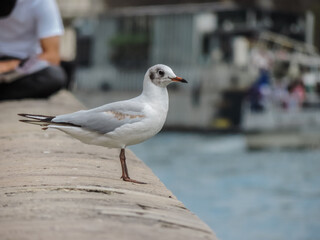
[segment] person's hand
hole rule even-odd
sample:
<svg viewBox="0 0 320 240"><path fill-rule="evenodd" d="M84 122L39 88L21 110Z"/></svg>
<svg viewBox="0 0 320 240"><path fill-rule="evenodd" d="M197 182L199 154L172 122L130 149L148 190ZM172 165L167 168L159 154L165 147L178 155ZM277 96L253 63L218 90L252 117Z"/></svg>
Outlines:
<svg viewBox="0 0 320 240"><path fill-rule="evenodd" d="M11 71L15 69L16 69L20 62L20 60L7 60L5 61L0 61L0 74L3 73Z"/></svg>

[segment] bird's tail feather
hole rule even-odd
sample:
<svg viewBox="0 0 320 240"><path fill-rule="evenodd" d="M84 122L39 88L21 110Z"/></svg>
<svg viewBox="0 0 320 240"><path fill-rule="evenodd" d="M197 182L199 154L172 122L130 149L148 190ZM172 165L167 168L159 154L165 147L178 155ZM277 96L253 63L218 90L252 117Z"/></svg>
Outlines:
<svg viewBox="0 0 320 240"><path fill-rule="evenodd" d="M22 113L17 115L31 119L33 120L26 119L28 120L23 119L18 121L20 121L26 123L37 125L41 126L43 130L47 130L49 125L57 127L58 126L81 127L78 125L66 122L55 122L51 121L56 117L54 116L39 115L31 114L24 114Z"/></svg>
<svg viewBox="0 0 320 240"><path fill-rule="evenodd" d="M33 120L18 120L25 123L27 123L41 126L43 130L46 130L48 125L50 125L53 118L55 118L55 116L38 115L32 114L26 114L22 113L17 115L31 119Z"/></svg>
<svg viewBox="0 0 320 240"><path fill-rule="evenodd" d="M33 119L45 122L51 122L52 119L56 117L55 116L39 115L33 114L29 114L19 113L21 114L17 114L20 116Z"/></svg>

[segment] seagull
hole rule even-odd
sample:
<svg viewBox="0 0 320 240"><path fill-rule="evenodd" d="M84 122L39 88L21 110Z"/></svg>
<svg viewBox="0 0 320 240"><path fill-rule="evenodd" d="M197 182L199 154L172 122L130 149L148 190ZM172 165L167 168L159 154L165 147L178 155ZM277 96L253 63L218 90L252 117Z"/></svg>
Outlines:
<svg viewBox="0 0 320 240"><path fill-rule="evenodd" d="M30 119L20 120L21 122L40 125L43 130L52 129L57 129L79 140L84 143L88 144L120 149L120 155L119 155L122 171L121 180L134 183L143 184L145 183L129 178L128 169L126 163L125 150L127 146L138 144L156 135L162 128L165 122L168 110L169 101L168 92L166 87L173 82L177 82L188 83L185 79L176 76L171 68L162 64L157 64L148 69L144 77L142 93L137 97L127 100L114 102L95 108L88 110L82 110L72 113L55 116L51 116L21 113L17 115Z"/></svg>

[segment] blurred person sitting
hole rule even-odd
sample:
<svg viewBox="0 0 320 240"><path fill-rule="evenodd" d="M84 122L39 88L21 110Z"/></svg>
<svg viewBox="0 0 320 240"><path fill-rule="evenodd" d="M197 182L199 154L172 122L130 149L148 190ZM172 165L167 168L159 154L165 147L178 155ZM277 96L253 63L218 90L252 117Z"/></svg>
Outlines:
<svg viewBox="0 0 320 240"><path fill-rule="evenodd" d="M59 48L60 38L64 31L60 15L55 0L5 0L1 2L0 15L0 100L31 98L44 98L49 96L66 85L66 77L63 69L59 66L60 62ZM4 78L8 76L19 76L15 77ZM4 79L10 79L5 82Z"/></svg>

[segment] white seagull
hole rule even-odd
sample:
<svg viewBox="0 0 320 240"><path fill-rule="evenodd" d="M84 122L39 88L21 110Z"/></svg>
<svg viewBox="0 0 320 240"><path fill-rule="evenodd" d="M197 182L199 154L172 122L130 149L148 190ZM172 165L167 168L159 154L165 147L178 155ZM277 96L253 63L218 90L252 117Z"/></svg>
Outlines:
<svg viewBox="0 0 320 240"><path fill-rule="evenodd" d="M173 82L188 82L184 79L176 76L169 66L158 64L148 69L145 75L142 93L137 97L127 100L110 103L90 110L83 110L68 114L54 116L50 116L30 114L17 114L22 116L33 120L19 120L23 122L40 125L44 131L49 128L58 129L87 144L97 145L112 148L120 148L120 159L122 170L122 174L121 178L125 181L136 183L144 183L130 178L126 164L125 152L125 148L130 145L138 144L148 139L158 133L163 126L167 115L169 98L168 99L167 85Z"/></svg>

